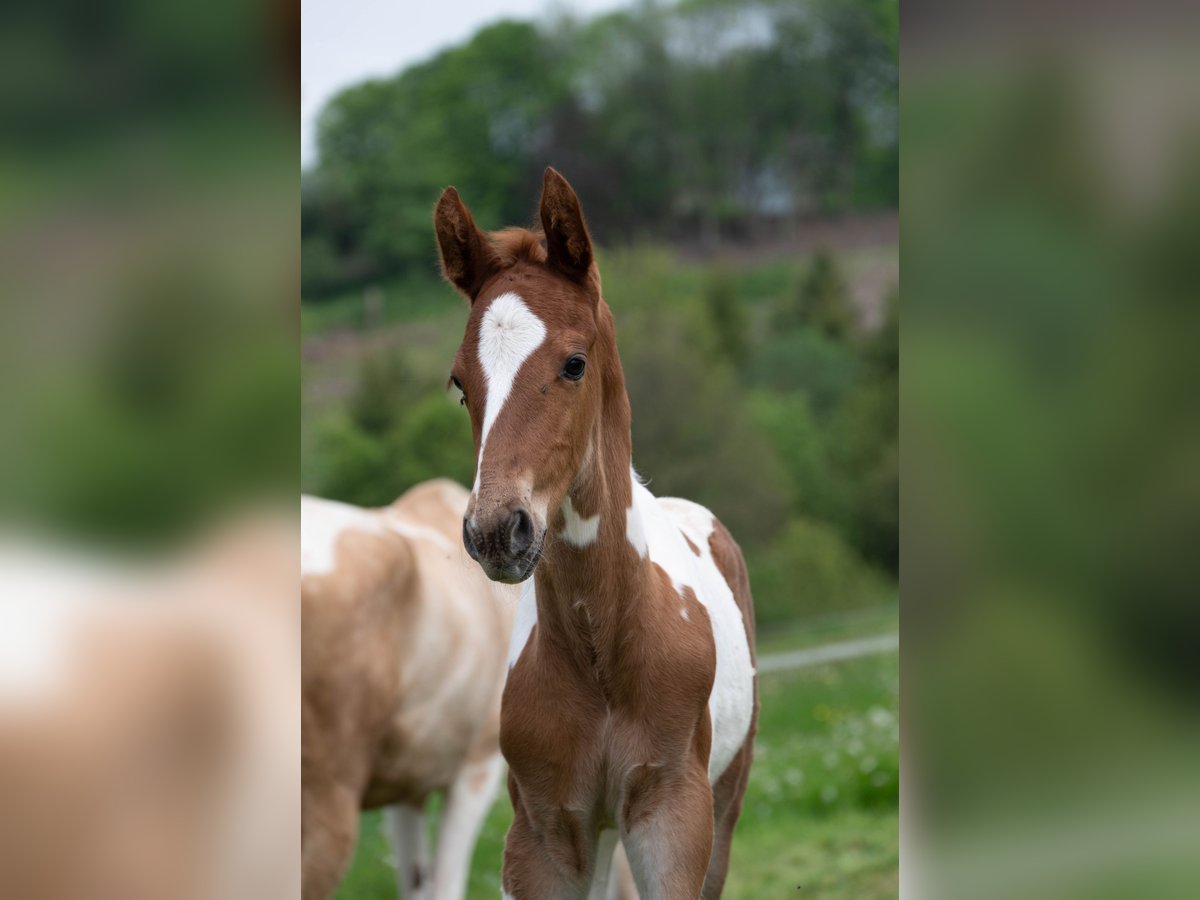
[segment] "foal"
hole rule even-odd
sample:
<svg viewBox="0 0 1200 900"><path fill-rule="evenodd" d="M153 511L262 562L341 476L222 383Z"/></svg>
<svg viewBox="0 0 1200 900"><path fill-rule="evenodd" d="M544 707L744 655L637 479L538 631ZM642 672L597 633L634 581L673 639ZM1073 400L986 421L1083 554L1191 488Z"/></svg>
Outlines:
<svg viewBox="0 0 1200 900"><path fill-rule="evenodd" d="M502 884L506 898L576 898L602 896L617 839L624 846L642 899L718 898L725 880L731 841L747 781L757 714L752 605L744 560L733 538L708 510L682 499L656 499L632 473L630 412L610 309L603 299L589 235L576 194L559 173L547 168L540 205L545 247L535 233L515 228L489 236L478 230L454 188L446 188L435 209L435 225L445 277L471 302L470 318L450 376L471 416L477 460L475 479L462 529L466 549L493 581L526 583L518 606L501 713L501 747L510 767L509 788L515 815L505 848Z"/></svg>

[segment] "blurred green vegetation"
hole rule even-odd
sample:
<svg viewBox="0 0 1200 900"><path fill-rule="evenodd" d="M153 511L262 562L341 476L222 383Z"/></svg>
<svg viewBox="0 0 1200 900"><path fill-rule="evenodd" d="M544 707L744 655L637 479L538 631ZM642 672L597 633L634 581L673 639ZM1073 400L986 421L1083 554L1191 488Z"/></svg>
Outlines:
<svg viewBox="0 0 1200 900"><path fill-rule="evenodd" d="M856 210L894 208L898 202L898 3L892 0L691 0L669 5L653 0L586 21L561 12L540 23L503 21L390 78L369 81L344 90L325 107L318 122L318 162L302 179L303 295L310 300L431 265L429 208L443 186L454 183L483 223L527 223L547 160L564 172L585 201L594 236L607 247L647 239L697 239L711 245L726 239L776 232L783 222Z"/></svg>
<svg viewBox="0 0 1200 900"><path fill-rule="evenodd" d="M794 896L826 900L881 900L898 896L899 823L897 818L898 782L899 684L894 653L762 676L760 687L761 707L756 757L735 838L725 896L732 898L770 898ZM355 859L337 895L344 900L389 900L396 895L395 876L379 812L363 813ZM504 840L513 812L503 788L483 827L475 853L468 889L468 898L497 897ZM811 634L796 633L787 646L803 645ZM428 810L435 821L439 806L435 801Z"/></svg>
<svg viewBox="0 0 1200 900"><path fill-rule="evenodd" d="M298 89L290 6L236 3L203 5L68 2L4 4L0 42L5 87L0 96L0 380L0 515L5 527L129 551L160 550L246 503L292 495L299 473L294 447L299 415L295 354L295 105Z"/></svg>
<svg viewBox="0 0 1200 900"><path fill-rule="evenodd" d="M904 147L905 387L905 729L914 740L905 764L924 897L1186 898L1200 882L1194 823L1199 807L1196 638L1200 632L1196 556L1200 525L1198 385L1197 223L1200 219L1200 114L1195 87L1200 77L1195 21L1147 20L1141 8L1125 10L1095 30L1090 8L1050 27L1024 19L999 49L992 43L994 20L960 22L967 34L951 48L930 39L905 78Z"/></svg>

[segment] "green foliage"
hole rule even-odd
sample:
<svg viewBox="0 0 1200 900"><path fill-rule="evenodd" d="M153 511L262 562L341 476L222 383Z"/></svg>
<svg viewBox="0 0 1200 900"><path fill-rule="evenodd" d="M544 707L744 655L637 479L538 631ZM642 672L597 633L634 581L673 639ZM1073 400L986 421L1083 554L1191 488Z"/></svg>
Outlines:
<svg viewBox="0 0 1200 900"><path fill-rule="evenodd" d="M528 221L544 165L552 162L588 200L589 223L600 242L611 245L638 237L720 239L743 234L754 224L826 212L895 206L898 202L896 108L898 75L895 0L824 0L801 7L776 0L693 2L671 7L650 3L584 22L562 17L545 26L507 20L480 30L473 38L389 79L373 80L342 91L322 112L318 129L319 164L303 178L302 237L305 245L302 292L311 299L428 264L431 248L430 207L444 185L455 183L485 228Z"/></svg>
<svg viewBox="0 0 1200 900"><path fill-rule="evenodd" d="M767 541L786 519L786 498L777 487L788 478L768 439L743 404L736 369L725 359L721 334L705 304L695 302L702 285L725 279L728 302L739 307L743 301L728 274L704 278L683 270L664 253L641 249L604 257L604 291L613 306L623 367L633 414L634 464L658 495L687 497L711 508L741 540L752 544Z"/></svg>
<svg viewBox="0 0 1200 900"><path fill-rule="evenodd" d="M326 497L365 506L380 506L395 498L398 494L389 497L390 489L382 480L391 481L388 460L390 455L382 441L362 431L346 420L338 419L321 423L317 433L317 453L321 461L317 483L313 487L314 492Z"/></svg>
<svg viewBox="0 0 1200 900"><path fill-rule="evenodd" d="M834 341L844 341L852 334L854 327L854 313L845 281L832 255L826 250L820 250L812 259L794 301L788 303L780 309L776 318L777 326L784 329L805 326L819 331Z"/></svg>
<svg viewBox="0 0 1200 900"><path fill-rule="evenodd" d="M858 361L852 348L815 330L798 328L775 332L753 355L749 367L749 377L752 383L766 388L778 394L799 393L807 397L813 410L818 416L826 417L839 406L858 375Z"/></svg>
<svg viewBox="0 0 1200 900"><path fill-rule="evenodd" d="M399 423L406 400L415 398L419 392L416 388L411 370L402 357L392 354L369 357L361 371L357 388L348 405L348 412L354 425L369 436L383 437Z"/></svg>
<svg viewBox="0 0 1200 900"><path fill-rule="evenodd" d="M725 268L721 268L710 276L705 286L704 301L721 350L728 361L738 368L745 364L749 350L749 322L747 312L737 292L737 285L732 273Z"/></svg>
<svg viewBox="0 0 1200 900"><path fill-rule="evenodd" d="M835 527L823 522L798 518L789 522L767 549L754 553L750 561L754 576L755 617L764 625L841 610L865 607L877 601L883 589L883 581L872 573Z"/></svg>
<svg viewBox="0 0 1200 900"><path fill-rule="evenodd" d="M786 502L777 488L787 477L771 445L741 403L732 374L684 351L666 352L646 346L623 357L633 412L634 461L640 473L649 479L656 495L685 497L711 508L742 542L757 543L769 539L786 518Z"/></svg>
<svg viewBox="0 0 1200 900"><path fill-rule="evenodd" d="M826 427L812 414L809 396L803 392L777 393L758 390L749 397L751 414L772 445L789 477L786 482L789 507L795 513L818 520L844 522L852 502L852 486L839 478L830 459Z"/></svg>
<svg viewBox="0 0 1200 900"><path fill-rule="evenodd" d="M406 359L390 352L370 357L360 367L354 390L344 405L344 413L324 419L317 428L316 453L319 463L310 489L323 496L367 506L380 506L391 502L411 486L434 477L450 477L469 484L474 470L473 445L467 416L434 380L418 376Z"/></svg>

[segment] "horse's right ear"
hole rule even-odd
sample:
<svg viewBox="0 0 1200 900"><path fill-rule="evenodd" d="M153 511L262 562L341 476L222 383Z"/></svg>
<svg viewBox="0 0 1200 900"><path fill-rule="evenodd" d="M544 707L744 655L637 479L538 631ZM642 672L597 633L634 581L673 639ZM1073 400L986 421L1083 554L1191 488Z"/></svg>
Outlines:
<svg viewBox="0 0 1200 900"><path fill-rule="evenodd" d="M472 304L483 285L500 267L500 259L486 235L477 228L469 211L463 203L456 189L451 186L444 190L435 208L434 221L443 274Z"/></svg>

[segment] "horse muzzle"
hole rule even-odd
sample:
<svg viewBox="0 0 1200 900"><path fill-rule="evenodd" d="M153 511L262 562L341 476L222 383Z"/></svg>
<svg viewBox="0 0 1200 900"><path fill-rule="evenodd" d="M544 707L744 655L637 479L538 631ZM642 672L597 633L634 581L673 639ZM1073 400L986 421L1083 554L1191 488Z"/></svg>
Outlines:
<svg viewBox="0 0 1200 900"><path fill-rule="evenodd" d="M513 584L526 580L532 573L541 557L545 529L537 526L531 514L523 507L515 507L484 522L473 521L471 516L463 519L463 540L466 551L477 562L491 580Z"/></svg>

